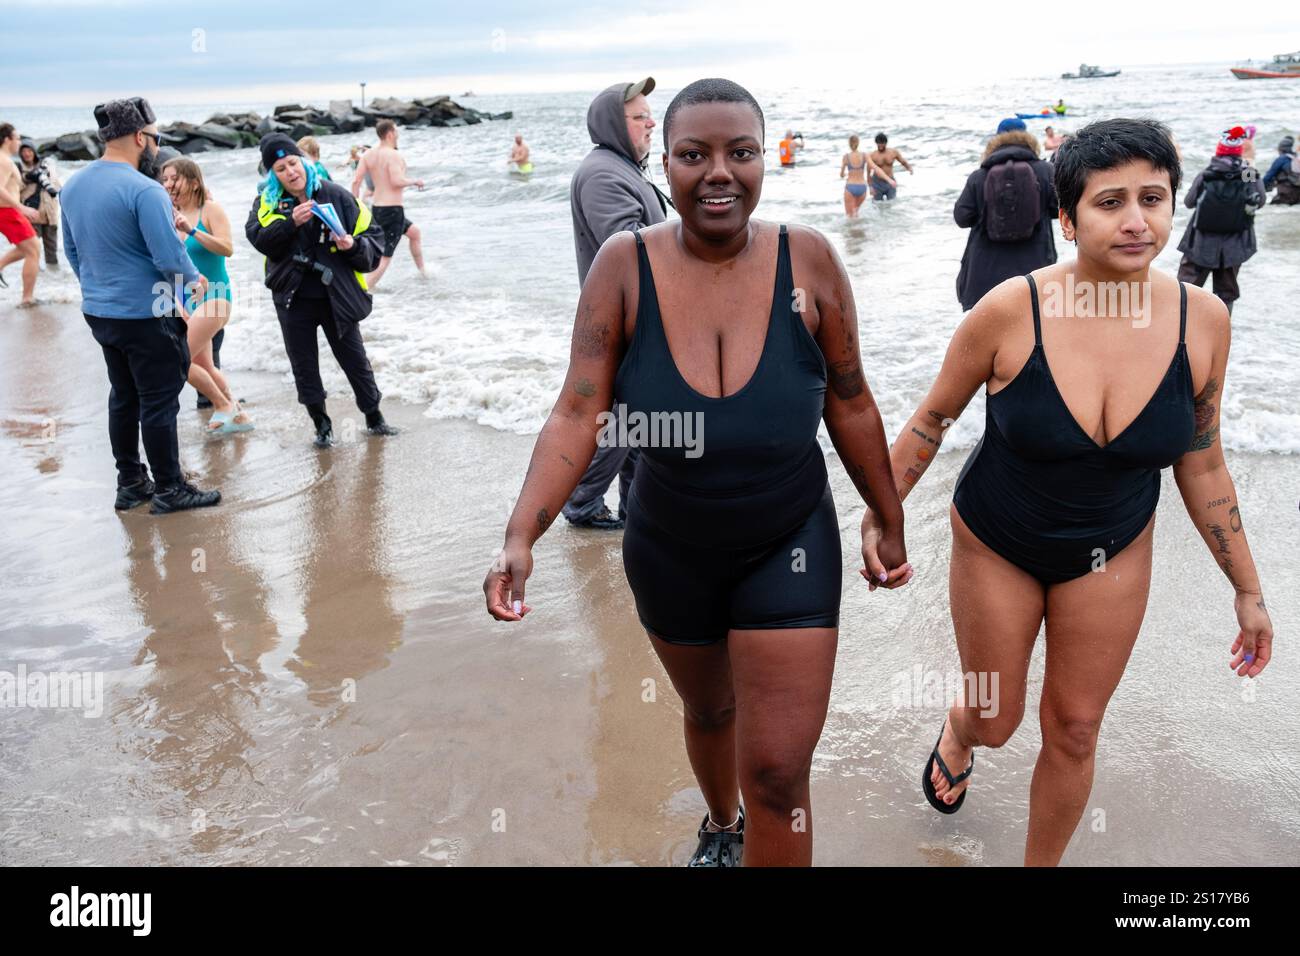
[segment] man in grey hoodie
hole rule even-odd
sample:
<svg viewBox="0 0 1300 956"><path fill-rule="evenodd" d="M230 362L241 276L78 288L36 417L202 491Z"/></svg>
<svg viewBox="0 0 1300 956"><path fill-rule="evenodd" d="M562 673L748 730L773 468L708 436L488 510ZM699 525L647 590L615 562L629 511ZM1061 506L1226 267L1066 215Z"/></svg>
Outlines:
<svg viewBox="0 0 1300 956"><path fill-rule="evenodd" d="M646 176L654 125L646 97L656 86L652 77L638 82L614 84L597 95L589 106L587 120L589 134L595 146L577 169L571 183L570 200L580 287L602 243L613 234L662 222L666 219L666 200ZM638 456L634 448L598 447L590 465L562 511L573 525L606 529L622 528L628 491ZM611 515L603 497L616 474L620 480L619 517Z"/></svg>

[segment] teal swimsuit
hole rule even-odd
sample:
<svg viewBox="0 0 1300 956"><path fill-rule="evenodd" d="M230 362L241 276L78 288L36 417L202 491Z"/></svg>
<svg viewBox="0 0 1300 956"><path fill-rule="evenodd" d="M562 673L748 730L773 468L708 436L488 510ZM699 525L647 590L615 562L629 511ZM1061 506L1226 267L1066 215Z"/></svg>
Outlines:
<svg viewBox="0 0 1300 956"><path fill-rule="evenodd" d="M230 281L226 265L226 258L210 251L199 242L196 237L191 235L186 237L185 244L186 250L195 267L209 281L208 289L202 298L194 297L187 301L187 310L192 311L203 302L220 298L230 302L232 298ZM202 209L195 232L202 231L211 234L202 221Z"/></svg>

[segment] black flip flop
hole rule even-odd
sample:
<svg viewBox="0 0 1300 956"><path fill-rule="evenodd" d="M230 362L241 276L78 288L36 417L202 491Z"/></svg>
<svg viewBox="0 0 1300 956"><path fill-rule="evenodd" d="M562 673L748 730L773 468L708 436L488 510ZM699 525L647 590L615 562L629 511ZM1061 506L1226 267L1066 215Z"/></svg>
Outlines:
<svg viewBox="0 0 1300 956"><path fill-rule="evenodd" d="M967 779L973 770L974 762L974 752L972 751L970 766L954 778L939 753L939 745L942 739L943 727L941 732L923 771L922 785L923 793L932 807L941 813L952 814L958 811L965 800L968 788L963 789L954 803L948 804L938 797L931 779L931 775L934 764L937 761L942 774L947 780L950 787L954 787L959 783ZM947 718L943 726L947 727Z"/></svg>

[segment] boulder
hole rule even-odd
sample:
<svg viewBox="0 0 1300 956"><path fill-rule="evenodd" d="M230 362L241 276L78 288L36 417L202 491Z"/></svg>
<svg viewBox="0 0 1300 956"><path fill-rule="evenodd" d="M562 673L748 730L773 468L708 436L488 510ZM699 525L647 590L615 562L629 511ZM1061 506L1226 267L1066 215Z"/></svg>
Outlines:
<svg viewBox="0 0 1300 956"><path fill-rule="evenodd" d="M65 134L57 138L56 147L60 159L73 161L92 160L98 159L102 152L102 146L97 137L97 133L89 131Z"/></svg>
<svg viewBox="0 0 1300 956"><path fill-rule="evenodd" d="M286 112L297 112L303 109L302 105L294 104L285 104L274 108L273 115L277 117Z"/></svg>
<svg viewBox="0 0 1300 956"><path fill-rule="evenodd" d="M313 122L318 112L309 108L281 112L277 110L275 115L275 119L280 122L292 124L298 122Z"/></svg>
<svg viewBox="0 0 1300 956"><path fill-rule="evenodd" d="M444 120L441 125L449 127L460 127L469 125L465 118L459 117L452 117Z"/></svg>
<svg viewBox="0 0 1300 956"><path fill-rule="evenodd" d="M296 141L306 136L319 136L331 134L333 131L327 127L305 122L298 122L293 125L288 135Z"/></svg>
<svg viewBox="0 0 1300 956"><path fill-rule="evenodd" d="M351 99L344 99L342 100L331 100L328 109L328 113L341 119L353 114L353 104Z"/></svg>
<svg viewBox="0 0 1300 956"><path fill-rule="evenodd" d="M363 131L366 127L366 123L364 117L355 113L340 119L336 128L337 133L353 133Z"/></svg>
<svg viewBox="0 0 1300 956"><path fill-rule="evenodd" d="M505 111L497 114L491 114L491 119L496 120L509 120L513 118L513 111Z"/></svg>
<svg viewBox="0 0 1300 956"><path fill-rule="evenodd" d="M44 158L57 152L57 145L58 137L50 137L35 140L37 154L39 158Z"/></svg>
<svg viewBox="0 0 1300 956"><path fill-rule="evenodd" d="M274 119L268 116L260 120L253 131L260 137L272 132L282 132L287 133L292 127L288 124Z"/></svg>
<svg viewBox="0 0 1300 956"><path fill-rule="evenodd" d="M230 126L235 123L231 115L222 113L217 113L207 119L205 124L210 124L222 126Z"/></svg>
<svg viewBox="0 0 1300 956"><path fill-rule="evenodd" d="M189 155L213 151L220 148L210 140L202 137L194 137L183 142L177 148L183 155Z"/></svg>
<svg viewBox="0 0 1300 956"><path fill-rule="evenodd" d="M210 123L206 123L199 126L195 132L196 136L206 139L221 147L228 148L236 148L241 145L240 132Z"/></svg>

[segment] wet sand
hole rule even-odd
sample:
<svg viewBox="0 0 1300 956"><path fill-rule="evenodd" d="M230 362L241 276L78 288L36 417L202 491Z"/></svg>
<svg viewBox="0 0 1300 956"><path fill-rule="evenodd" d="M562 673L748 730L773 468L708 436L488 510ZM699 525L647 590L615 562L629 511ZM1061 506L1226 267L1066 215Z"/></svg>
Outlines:
<svg viewBox="0 0 1300 956"><path fill-rule="evenodd" d="M0 864L683 864L704 809L680 740L681 707L638 624L623 575L617 535L574 531L561 522L538 543L528 595L535 612L520 626L492 622L479 589L524 472L533 440L460 421L431 421L412 406L385 406L404 433L391 441L368 438L349 395L334 390L330 404L341 445L323 454L310 446L310 425L281 376L231 371L259 427L250 435L208 439L188 388L181 397L184 468L225 495L220 508L160 518L112 511L114 474L105 425L107 381L98 350L76 309L60 305L0 319L0 491L6 530L0 541L0 670L102 672L107 702L97 718L72 709L0 708ZM1192 528L1168 473L1157 523L1154 581L1145 627L1102 730L1092 800L1063 862L1078 865L1290 865L1300 847L1300 734L1290 708L1300 686L1291 638L1298 620L1296 457L1229 454L1278 637L1277 659L1249 694L1225 666L1235 627L1230 589ZM959 668L947 609L948 500L965 452L942 455L909 505L908 542L918 578L905 592L869 594L857 574L860 507L838 462L829 462L843 533L845 581L840 649L829 717L813 766L817 864L1016 865L1021 861L1043 668L1042 641L1035 652L1026 720L1005 749L980 752L969 800L957 818L942 818L923 803L920 770L942 720L943 703L897 690ZM238 357L239 325L228 332L228 360Z"/></svg>

